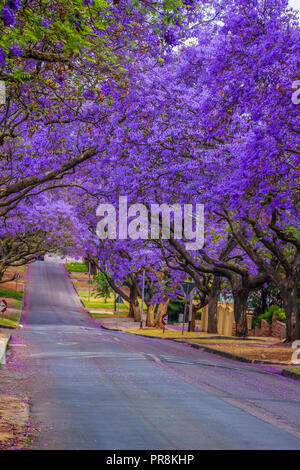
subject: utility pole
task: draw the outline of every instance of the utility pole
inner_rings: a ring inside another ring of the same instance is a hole
[[[182,326],[182,335],[184,335],[184,329],[186,317],[187,301],[188,298],[190,294],[194,290],[195,286],[195,282],[194,281],[190,281],[188,282],[183,282],[183,284],[182,285],[185,296],[185,302],[183,319]],[[191,319],[189,314],[189,316],[189,323]],[[191,311],[191,305],[190,307],[190,313]]]
[[[144,302],[144,298],[145,282],[145,268],[143,271],[142,288],[142,298],[141,311],[140,328],[141,330],[143,327],[143,314]]]
[[[188,332],[192,331],[191,330],[192,313],[193,304],[193,300],[196,290],[196,288],[195,288],[191,291],[190,296],[189,312],[188,325]]]
[[[91,283],[91,271],[90,260],[89,263],[89,278],[88,283],[89,287],[88,294],[88,300],[90,303],[90,299]]]

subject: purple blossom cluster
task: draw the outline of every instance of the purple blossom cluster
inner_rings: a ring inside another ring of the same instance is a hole
[[[10,8],[5,6],[5,7],[2,8],[1,13],[1,18],[3,22],[6,26],[11,26],[15,24],[15,18],[14,11]]]
[[[5,64],[6,58],[6,54],[1,46],[0,47],[0,67],[3,68]]]
[[[1,18],[3,22],[6,26],[13,26],[15,23],[15,12],[20,8],[21,4],[21,0],[7,0],[7,1],[6,5],[2,7],[1,12]]]

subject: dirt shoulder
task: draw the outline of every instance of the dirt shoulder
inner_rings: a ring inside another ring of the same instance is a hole
[[[276,363],[291,364],[293,350],[290,344],[284,344],[279,342],[277,338],[272,338],[266,337],[264,338],[253,338],[250,340],[240,340],[237,338],[229,340],[223,339],[214,340],[214,339],[207,340],[203,339],[199,339],[193,340],[193,343],[206,348],[211,348],[216,351],[220,351],[252,360],[259,361],[268,361]]]
[[[26,382],[28,378],[25,361],[23,355],[23,348],[19,347],[20,338],[17,343],[16,340],[7,354],[7,363],[1,367],[0,372],[0,450],[7,450],[22,449],[26,448],[31,441],[34,430],[34,428],[30,422],[29,407],[29,400],[26,391]]]
[[[28,425],[29,419],[29,406],[27,400],[21,397],[0,394],[0,449],[21,449],[25,447],[30,440],[29,434],[30,428]]]
[[[6,356],[6,363],[1,365],[0,374],[0,450],[11,450],[27,448],[36,429],[30,422],[28,393],[26,391],[26,384],[30,377],[26,357],[26,350],[29,349],[18,329],[0,330],[0,337],[6,338],[11,335]],[[17,299],[8,297],[8,308],[4,318],[10,326],[17,326],[20,318],[22,302]],[[18,291],[10,289],[14,292],[23,292],[23,287],[18,286]],[[5,286],[5,291],[10,291],[9,286]],[[19,308],[13,308],[14,306]]]

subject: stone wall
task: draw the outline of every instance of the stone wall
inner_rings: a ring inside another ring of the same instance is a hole
[[[270,336],[282,339],[283,338],[285,337],[285,323],[281,322],[277,320],[273,321],[272,324],[268,323],[267,321],[263,319],[261,323],[261,327],[260,328],[256,326],[254,332],[254,336]]]
[[[282,339],[286,337],[286,327],[285,323],[275,320],[272,324],[272,336],[275,337],[280,338]]]

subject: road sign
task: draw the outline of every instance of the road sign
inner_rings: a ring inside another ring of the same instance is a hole
[[[163,315],[162,318],[162,323],[165,327],[167,325],[168,321],[168,315],[167,313]]]
[[[7,310],[7,304],[6,300],[3,299],[0,304],[0,312],[3,313]]]
[[[115,300],[115,306],[117,302],[118,306],[117,311],[116,326],[118,330],[119,327],[119,314],[120,304],[124,304],[124,302],[121,296],[119,295],[118,295]]]
[[[195,282],[183,282],[182,286],[185,294],[187,298],[195,286]]]
[[[115,303],[122,303],[123,304],[124,303],[122,298],[119,294],[115,301]]]

